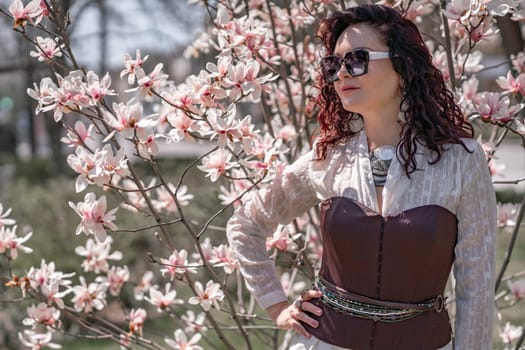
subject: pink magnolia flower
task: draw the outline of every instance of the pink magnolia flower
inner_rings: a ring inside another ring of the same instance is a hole
[[[286,124],[277,131],[276,138],[284,139],[282,140],[289,142],[290,142],[294,140],[297,136],[297,134],[296,130],[294,126],[289,124]]]
[[[523,104],[510,105],[510,99],[506,96],[502,96],[496,92],[486,92],[481,95],[479,101],[476,106],[481,117],[485,122],[500,123],[506,123],[511,121],[516,113],[520,111],[523,107]]]
[[[479,72],[484,67],[481,63],[483,56],[480,51],[473,51],[470,55],[458,53],[456,62],[454,69],[455,73],[457,77],[468,74],[475,73]]]
[[[203,165],[198,166],[199,169],[207,173],[205,177],[209,177],[212,182],[216,182],[218,178],[228,170],[234,167],[234,163],[230,162],[231,157],[232,157],[231,153],[224,149],[219,149],[214,152],[203,159]]]
[[[181,329],[177,329],[174,333],[174,339],[168,338],[163,339],[171,348],[179,350],[203,350],[203,348],[197,345],[196,345],[202,337],[201,334],[194,334],[192,338],[188,341],[185,333]]]
[[[172,183],[168,183],[169,190],[163,187],[156,189],[157,196],[157,200],[152,201],[155,208],[159,211],[165,210],[170,213],[173,213],[177,211],[177,207],[174,198],[172,194],[176,192],[176,187]],[[187,194],[188,188],[186,185],[181,185],[176,193],[176,197],[177,201],[180,206],[185,206],[189,205],[189,201],[194,198],[193,194]]]
[[[477,78],[473,75],[467,80],[463,82],[461,87],[460,94],[459,103],[464,110],[469,111],[473,109],[475,104],[479,103],[478,90],[479,86],[479,82]],[[469,113],[464,113],[467,114]]]
[[[160,63],[155,66],[153,71],[147,75],[144,74],[143,69],[136,72],[138,83],[137,81],[138,86],[134,88],[126,90],[126,92],[139,91],[139,95],[142,97],[153,94],[152,90],[158,90],[166,84],[167,82],[168,75],[162,72],[163,65],[164,64]]]
[[[88,184],[93,183],[91,176],[96,170],[96,159],[97,157],[85,148],[81,146],[78,146],[75,151],[75,154],[69,154],[66,159],[68,164],[75,172],[79,174],[75,182],[75,188],[76,192],[80,192],[87,188]],[[105,182],[109,181],[109,177],[105,178],[100,178],[99,176],[98,182]],[[100,153],[98,157],[100,160]]]
[[[213,254],[213,247],[211,243],[210,237],[206,237],[202,242],[201,240],[201,250],[205,260],[207,262],[212,258]],[[192,254],[192,258],[200,264],[203,264],[203,259],[200,253],[196,252]]]
[[[211,280],[206,283],[206,288],[204,289],[200,281],[195,281],[195,293],[198,295],[191,297],[188,301],[189,303],[194,305],[199,303],[205,311],[209,311],[212,305],[218,310],[220,310],[219,302],[224,298],[224,294],[220,288],[220,285]]]
[[[103,99],[105,96],[112,95],[117,95],[113,90],[109,89],[111,82],[111,78],[109,74],[110,73],[106,73],[102,79],[100,80],[97,74],[92,71],[88,71],[86,79],[87,79],[87,91],[89,95],[92,99],[91,105],[96,105],[98,101]]]
[[[276,165],[278,159],[277,155],[282,144],[282,140],[278,139],[276,142],[274,147],[267,151],[265,155],[263,160],[240,160],[240,163],[244,166],[248,168],[254,169],[253,173],[249,174],[249,176],[254,177],[265,176],[269,172],[274,172],[276,169],[275,165]]]
[[[146,271],[143,275],[140,282],[136,285],[134,289],[134,293],[135,299],[139,300],[139,301],[144,299],[144,293],[149,291],[152,286],[152,282],[154,277],[154,275],[152,271]]]
[[[166,100],[166,102],[187,113],[191,113],[197,115],[201,115],[201,110],[198,106],[200,102],[198,97],[195,92],[193,86],[197,84],[201,84],[198,78],[193,75],[191,75],[186,78],[186,82],[176,87],[170,86],[166,89],[161,92],[161,96]]]
[[[73,287],[71,291],[75,294],[72,300],[75,310],[81,312],[88,313],[94,311],[92,309],[101,310],[105,307],[106,303],[106,295],[107,285],[93,282],[88,285],[82,275],[79,278],[81,284]]]
[[[65,78],[57,74],[56,75],[59,88],[50,91],[52,98],[48,105],[42,108],[42,111],[54,110],[54,118],[57,122],[61,120],[64,114],[74,111],[79,111],[91,105],[91,99],[87,93],[86,83],[84,81],[84,72],[80,70],[70,72]]]
[[[516,131],[520,134],[523,135],[525,135],[525,124],[521,121],[518,119],[516,119],[515,122]]]
[[[524,298],[525,298],[525,278],[524,280],[523,278],[515,281],[508,281],[508,286],[510,291],[512,295],[516,300],[520,300]]]
[[[164,267],[160,271],[164,277],[167,272],[170,276],[170,278],[172,281],[177,273],[185,273],[186,271],[195,273],[196,271],[195,269],[188,266],[188,259],[187,261],[188,252],[183,249],[179,251],[175,249],[168,259],[161,258],[160,260]]]
[[[201,32],[197,38],[184,50],[183,55],[186,58],[199,58],[200,52],[205,53],[209,53],[212,47],[211,42],[210,34],[206,32]]]
[[[107,276],[105,277],[101,276],[97,277],[96,282],[103,284],[108,288],[112,296],[118,296],[124,284],[129,281],[130,274],[127,266],[122,267],[112,266],[107,272]]]
[[[46,61],[51,60],[55,57],[62,57],[62,50],[65,45],[58,45],[58,39],[53,40],[52,38],[45,38],[38,36],[36,39],[37,44],[36,47],[36,51],[31,51],[29,56],[33,57],[38,58],[38,61]]]
[[[221,205],[230,205],[233,201],[234,209],[241,205],[242,201],[247,200],[251,197],[252,193],[246,193],[242,199],[238,199],[240,195],[244,193],[252,184],[249,180],[245,179],[235,180],[229,183],[229,189],[224,186],[220,186],[220,193],[218,197],[221,201]],[[232,172],[232,177],[234,178],[239,177],[244,175],[236,172]]]
[[[137,129],[138,142],[136,145],[137,152],[140,157],[147,159],[151,159],[153,156],[157,155],[159,151],[159,147],[154,134],[149,134],[143,129]]]
[[[40,303],[36,308],[34,304],[26,309],[29,317],[23,320],[23,324],[27,326],[31,326],[34,328],[39,324],[41,324],[53,328],[57,327],[60,323],[60,310],[55,309],[54,307],[50,307],[44,303]]]
[[[45,0],[40,0],[40,7],[43,16],[48,16],[49,14],[49,9],[47,5]]]
[[[167,139],[167,143],[174,142],[179,142],[183,140],[189,141],[193,141],[195,140],[191,133],[199,132],[201,128],[199,123],[181,111],[179,110],[173,114],[168,115],[168,121],[173,128],[169,131]]]
[[[4,226],[13,225],[17,222],[16,221],[12,219],[11,219],[7,217],[11,214],[12,209],[10,208],[3,212],[3,206],[1,202],[0,205],[0,228]]]
[[[109,264],[108,260],[122,260],[122,252],[116,251],[110,254],[111,244],[114,241],[110,235],[104,242],[96,241],[90,238],[86,241],[86,246],[77,246],[74,251],[77,255],[85,257],[81,265],[85,272],[93,272],[97,274],[101,272],[107,272],[109,268]]]
[[[264,86],[264,84],[276,78],[271,73],[257,79],[261,65],[255,60],[249,60],[246,64],[242,63],[238,63],[234,66],[231,64],[228,70],[228,76],[224,78],[223,86],[231,88],[229,94],[230,100],[235,101],[244,96],[251,95],[251,100],[254,102],[259,102],[262,91],[268,91],[268,88]]]
[[[497,210],[498,208],[498,228],[505,228],[510,231],[516,224],[516,220],[518,212],[518,204],[506,203],[504,204],[498,203]]]
[[[222,107],[218,103],[218,101],[227,97],[227,92],[220,86],[219,82],[209,82],[209,74],[202,70],[197,79],[192,80],[193,85],[192,87],[195,92],[195,97],[201,105],[201,107],[211,108]]]
[[[136,58],[132,59],[130,55],[126,54],[124,63],[125,69],[120,72],[120,78],[124,78],[128,74],[128,84],[132,85],[135,81],[136,75],[143,76],[144,74],[143,70],[143,66],[144,62],[148,59],[148,55],[143,58],[141,57],[141,53],[138,48],[136,51]]]
[[[9,255],[12,260],[16,259],[18,255],[18,249],[26,253],[31,253],[33,250],[30,248],[23,245],[32,235],[32,231],[23,237],[17,237],[16,232],[17,227],[16,225],[11,228],[4,226],[0,226],[0,254],[2,254],[9,250]]]
[[[259,130],[255,130],[255,126],[252,122],[251,116],[248,115],[242,119],[239,123],[237,128],[240,132],[240,137],[242,141],[242,145],[244,150],[247,154],[251,154],[253,150],[255,143],[256,138],[259,137]]]
[[[236,116],[236,108],[235,104],[231,104],[228,108],[226,115],[224,115],[218,111],[214,110],[209,111],[208,120],[211,126],[211,133],[210,140],[217,138],[219,147],[223,148],[227,145],[228,141],[233,141],[234,138],[239,138],[243,136],[239,128],[240,124]]]
[[[514,95],[518,93],[524,94],[525,90],[525,73],[521,73],[515,78],[513,77],[511,72],[509,70],[506,77],[501,76],[496,79],[496,83],[506,92]]]
[[[523,327],[519,326],[515,326],[507,322],[502,330],[500,330],[499,335],[503,343],[507,344],[511,343],[516,340],[520,337],[523,331]]]
[[[122,133],[124,137],[133,137],[133,131],[139,127],[139,123],[142,119],[143,109],[142,104],[138,103],[133,99],[132,99],[125,104],[123,103],[113,103],[112,108],[114,112],[112,113],[104,110],[103,116],[104,120],[116,131]]]
[[[201,334],[207,331],[207,328],[205,324],[206,319],[206,315],[203,311],[196,317],[193,310],[187,310],[185,314],[180,317],[185,322],[187,326],[185,329],[185,333],[199,333]]]
[[[160,312],[164,309],[176,304],[182,304],[184,300],[175,298],[177,294],[176,290],[171,290],[171,283],[167,283],[165,286],[165,293],[160,292],[157,286],[150,288],[149,293],[149,297],[143,298],[151,304],[156,306],[158,311]]]
[[[65,305],[63,298],[67,295],[73,291],[70,289],[66,289],[61,291],[60,288],[64,283],[63,281],[52,279],[46,284],[41,286],[40,290],[42,294],[49,304],[55,303],[60,309],[64,309]],[[66,281],[69,282],[71,281]]]
[[[53,262],[46,263],[44,259],[41,262],[40,268],[31,267],[27,275],[30,280],[31,287],[36,289],[51,283],[53,281],[57,281],[59,285],[66,286],[70,285],[71,281],[66,279],[76,274],[74,273],[64,274],[63,272],[55,270],[55,263]]]
[[[138,333],[141,337],[142,335],[143,329],[143,325],[147,316],[147,311],[141,308],[137,308],[139,309],[132,309],[129,314],[129,327],[130,333]]]
[[[24,27],[27,23],[27,21],[32,21],[35,26],[41,21],[42,17],[42,10],[40,7],[40,0],[33,0],[24,7],[21,0],[14,0],[9,7],[9,10],[13,17],[14,21],[13,28]]]
[[[206,65],[206,70],[210,73],[210,77],[216,80],[220,81],[227,75],[229,71],[229,67],[231,66],[232,62],[232,60],[230,56],[222,56],[218,58],[217,64],[216,64],[212,62],[208,62]]]
[[[500,29],[494,28],[493,23],[494,19],[489,14],[481,19],[482,22],[476,24],[470,32],[469,36],[473,43],[477,43],[498,33]],[[468,38],[464,38],[465,42],[467,42]]]
[[[114,231],[119,228],[112,222],[115,220],[115,214],[118,208],[115,208],[106,213],[106,198],[104,195],[97,201],[94,193],[87,193],[84,199],[84,202],[80,202],[76,204],[69,202],[69,206],[81,217],[81,223],[77,226],[76,233],[77,235],[83,232],[87,234],[93,234],[101,243],[107,238],[106,228]]]
[[[127,191],[125,192],[126,198],[126,202],[121,203],[121,206],[131,211],[136,212],[140,209],[146,207],[146,201],[144,197],[140,192],[136,183],[128,179],[124,179],[122,182],[122,187]],[[155,179],[152,179],[150,183],[146,186],[143,182],[142,185],[143,188],[152,188],[155,184]]]
[[[87,139],[91,138],[91,134],[95,124],[90,123],[87,129],[84,123],[80,121],[76,121],[73,130],[67,129],[67,136],[61,138],[61,142],[65,143],[68,147],[72,147],[83,146],[87,140]]]
[[[267,238],[266,243],[266,249],[269,250],[272,248],[282,251],[292,251],[297,250],[298,246],[293,242],[301,236],[301,232],[294,235],[291,235],[289,226],[280,226],[275,232],[272,237]]]
[[[40,291],[49,304],[54,303],[61,309],[65,306],[63,298],[72,291],[69,287],[72,281],[68,279],[76,273],[65,274],[65,273],[59,271],[55,271],[55,266],[54,262],[47,263],[43,259],[39,268],[31,267],[27,275],[30,286],[35,289],[40,289]],[[61,290],[61,287],[65,287],[66,289]]]
[[[226,274],[232,273],[238,266],[238,260],[234,258],[230,247],[225,244],[221,244],[213,249],[213,256],[209,259],[209,263],[217,267],[223,267]]]
[[[48,331],[49,332],[43,333],[38,333],[31,330],[24,330],[23,334],[19,331],[18,336],[20,341],[23,345],[32,349],[33,350],[40,350],[46,347],[53,349],[60,349],[61,345],[51,342],[52,338],[52,333]]]
[[[482,11],[484,11],[483,2],[472,2],[468,0],[453,0],[447,4],[446,10],[442,11],[445,16],[452,20],[455,20],[459,22],[464,25],[469,25],[471,21],[476,19],[471,18],[482,14],[481,12],[486,13]]]
[[[427,15],[433,11],[434,7],[431,1],[425,0],[418,0],[414,1],[406,0],[399,0],[394,3],[393,7],[401,9],[401,7],[404,11],[404,17],[412,21],[421,22],[421,16]]]
[[[127,161],[128,161],[124,148],[120,148],[114,155],[110,144],[106,144],[101,151],[97,151],[95,155],[97,170],[93,174],[92,178],[95,183],[100,186],[108,182],[108,177],[118,176],[121,177],[126,177],[130,175]]]
[[[44,77],[40,82],[38,87],[34,82],[34,89],[28,88],[26,91],[29,96],[38,102],[38,105],[35,110],[35,113],[38,114],[42,111],[48,111],[53,109],[56,105],[55,96],[57,93],[58,87],[52,79],[48,77]]]
[[[233,201],[234,208],[236,208],[242,203],[242,199],[238,199],[241,194],[245,191],[247,187],[243,189],[239,188],[236,184],[242,182],[249,186],[250,184],[245,180],[234,180],[229,183],[229,188],[221,185],[219,189],[220,193],[219,192],[218,197],[221,201],[221,205],[230,205]],[[235,173],[232,172],[232,177],[235,177]],[[250,196],[250,192],[245,195]]]
[[[512,67],[519,73],[525,73],[525,53],[521,52],[515,55],[514,54],[510,56],[512,64]],[[523,9],[525,15],[525,8],[524,10]]]

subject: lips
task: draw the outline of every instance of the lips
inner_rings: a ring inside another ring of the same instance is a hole
[[[348,85],[349,86],[343,86],[341,90],[344,92],[351,91],[353,91],[358,89],[360,88],[356,86],[352,86]]]

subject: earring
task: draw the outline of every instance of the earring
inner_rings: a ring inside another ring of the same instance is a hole
[[[400,111],[398,115],[398,122],[401,126],[402,125],[406,123],[405,113],[404,111]]]

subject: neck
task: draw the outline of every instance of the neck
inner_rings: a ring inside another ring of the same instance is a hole
[[[396,146],[401,138],[401,132],[402,128],[398,121],[399,111],[391,114],[373,115],[363,115],[364,126],[367,136],[369,149],[371,150],[384,145],[391,145]]]

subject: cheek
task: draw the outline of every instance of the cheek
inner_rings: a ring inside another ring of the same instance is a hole
[[[339,98],[341,95],[341,88],[342,84],[341,80],[339,80],[335,82],[334,81],[333,85],[337,95],[338,95]]]

